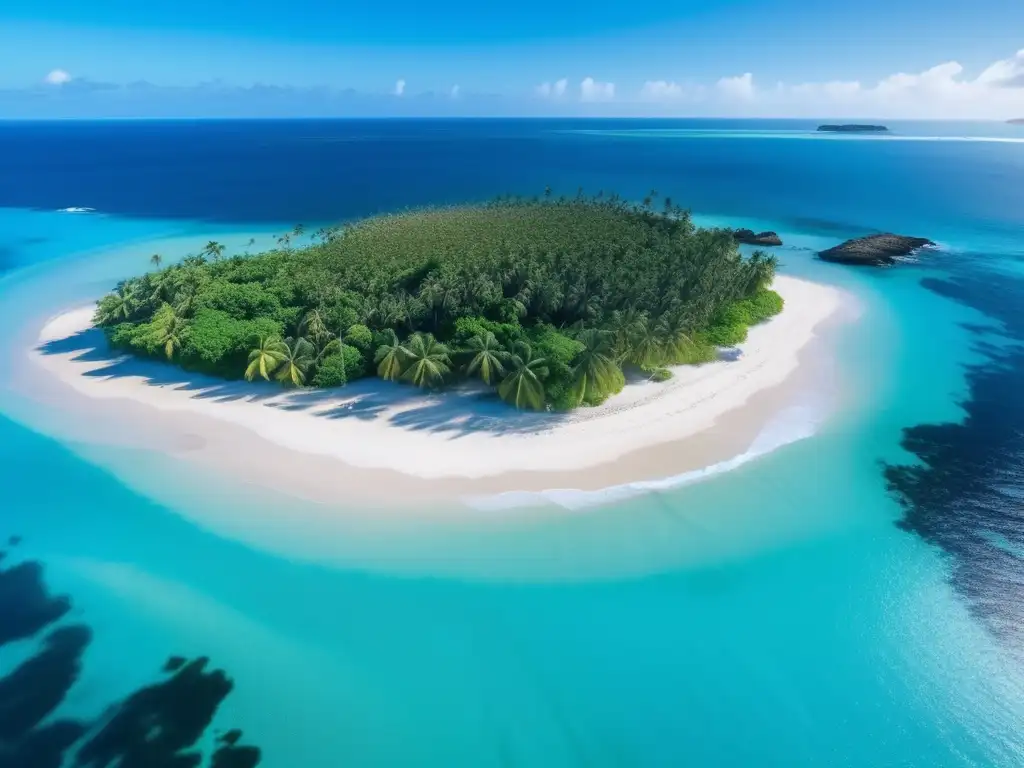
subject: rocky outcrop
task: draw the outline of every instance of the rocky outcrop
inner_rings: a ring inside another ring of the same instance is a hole
[[[856,133],[887,132],[887,126],[866,124],[824,124],[818,126],[817,131],[822,132]]]
[[[883,266],[894,264],[897,258],[908,255],[922,248],[934,246],[933,242],[925,238],[904,236],[888,233],[883,233],[849,240],[835,247],[819,252],[818,256],[825,261],[856,265]]]
[[[778,234],[772,231],[765,231],[757,233],[749,229],[735,229],[732,234],[734,239],[739,243],[750,245],[769,246],[781,246],[782,242]]]

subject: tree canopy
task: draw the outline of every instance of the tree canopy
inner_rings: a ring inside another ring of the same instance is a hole
[[[489,204],[427,209],[382,216],[319,231],[312,245],[293,249],[289,235],[278,239],[279,247],[264,253],[226,257],[224,245],[210,241],[197,256],[124,282],[98,302],[96,320],[115,346],[223,377],[275,378],[287,386],[338,386],[368,373],[432,389],[462,377],[476,377],[519,408],[569,407],[598,403],[624,386],[623,366],[658,372],[666,366],[713,360],[715,346],[740,343],[748,326],[781,311],[782,299],[769,289],[777,261],[759,252],[743,258],[728,230],[695,228],[687,213],[667,203],[656,213],[652,194],[638,207],[612,197],[539,200],[500,199]]]

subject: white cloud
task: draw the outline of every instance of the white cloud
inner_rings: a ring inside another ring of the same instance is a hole
[[[995,62],[982,72],[977,81],[981,83],[999,87],[1024,88],[1024,49],[1017,52],[1013,57]]]
[[[610,101],[614,99],[615,93],[615,87],[614,83],[608,82],[599,82],[590,77],[586,77],[580,84],[580,100],[586,102],[595,102]]]
[[[399,97],[403,96],[405,91],[406,85],[406,81],[403,79],[398,79],[395,84],[393,94]]]
[[[72,79],[70,74],[66,71],[61,69],[54,69],[46,75],[45,80],[46,83],[52,85],[62,85],[68,82]]]
[[[675,82],[669,82],[662,80],[657,81],[646,81],[640,91],[640,98],[645,101],[669,101],[678,100],[683,97],[683,88]]]
[[[545,82],[536,87],[536,93],[543,98],[560,98],[564,96],[568,85],[568,79],[562,78],[553,83],[549,82]]]
[[[786,116],[824,116],[939,119],[948,118],[1001,119],[1024,116],[1024,49],[1012,56],[992,63],[976,76],[971,77],[960,63],[953,61],[941,63],[917,73],[898,72],[868,84],[855,80],[810,81],[795,84],[779,83],[769,88],[758,88],[751,73],[719,80],[716,86],[716,111],[734,114]]]
[[[459,97],[460,91],[460,87],[457,83],[451,87],[450,92],[451,98],[456,99]]]
[[[644,102],[657,103],[676,103],[686,101],[699,101],[704,97],[706,89],[702,85],[690,84],[680,84],[673,81],[658,80],[645,82],[639,92],[639,99]]]
[[[723,77],[717,82],[716,87],[720,93],[728,99],[741,100],[749,100],[753,98],[755,91],[752,73],[747,73],[734,77]]]

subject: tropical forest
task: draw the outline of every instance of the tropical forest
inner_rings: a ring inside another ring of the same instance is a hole
[[[502,198],[489,203],[405,211],[305,233],[301,225],[266,252],[228,255],[218,242],[165,268],[159,254],[151,258],[152,272],[124,281],[98,302],[95,318],[114,348],[219,377],[275,381],[286,387],[337,387],[369,375],[431,390],[474,379],[517,409],[562,410],[600,403],[623,388],[628,374],[661,381],[671,377],[670,367],[714,361],[718,348],[742,343],[749,327],[781,311],[783,299],[770,289],[777,261],[761,252],[742,256],[730,230],[697,228],[686,211],[653,192],[639,204],[610,196],[553,198],[548,190],[538,199]]]

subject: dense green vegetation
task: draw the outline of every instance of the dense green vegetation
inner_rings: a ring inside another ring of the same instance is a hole
[[[695,228],[688,215],[665,200],[662,212],[653,210],[653,195],[637,207],[615,199],[501,200],[485,205],[425,210],[384,216],[319,232],[312,245],[295,249],[288,234],[270,252],[225,258],[224,246],[211,241],[200,254],[123,283],[98,303],[96,318],[114,346],[142,355],[169,359],[187,369],[229,378],[276,379],[286,386],[335,387],[369,374],[434,389],[466,376],[479,379],[516,407],[537,409],[599,403],[625,385],[624,369],[634,368],[661,382],[671,376],[665,367],[714,360],[716,347],[741,343],[749,326],[782,311],[782,298],[769,289],[777,261],[761,253],[743,259],[729,231]]]

